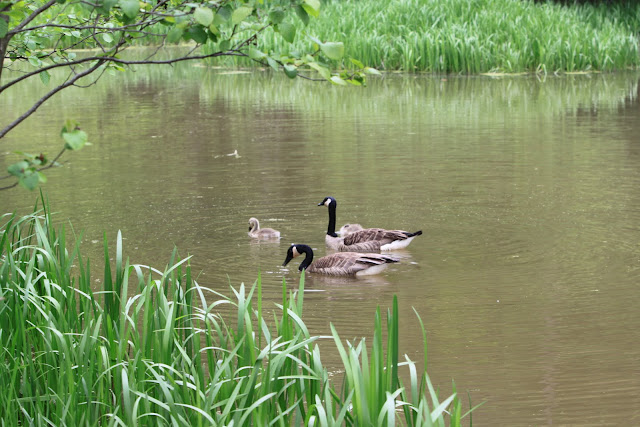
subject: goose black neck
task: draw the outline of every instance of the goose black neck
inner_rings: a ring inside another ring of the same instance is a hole
[[[334,237],[338,237],[335,231],[336,223],[336,209],[337,203],[333,200],[328,206],[329,218],[329,222],[327,231],[327,235]]]
[[[311,248],[309,246],[305,245],[297,245],[296,248],[298,252],[306,254],[305,255],[305,259],[303,260],[299,266],[299,271],[302,271],[307,269],[312,262],[313,260],[313,252]]]

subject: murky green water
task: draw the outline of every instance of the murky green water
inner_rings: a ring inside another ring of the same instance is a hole
[[[94,145],[66,157],[67,167],[48,172],[47,194],[60,222],[70,220],[76,230],[84,230],[85,251],[100,261],[103,231],[113,242],[119,228],[125,237],[125,250],[132,262],[164,267],[175,244],[182,255],[192,254],[200,283],[227,293],[228,284],[253,283],[260,271],[267,300],[279,301],[283,276],[293,288],[299,276],[294,262],[286,269],[281,268],[289,243],[308,243],[322,256],[328,211],[315,205],[330,194],[338,199],[338,222],[424,231],[401,256],[403,261],[379,276],[362,280],[308,278],[304,318],[314,333],[328,334],[331,321],[345,339],[371,335],[375,307],[389,308],[395,293],[403,313],[401,350],[415,360],[422,360],[421,334],[412,307],[422,316],[429,333],[429,374],[446,394],[452,378],[463,393],[468,390],[474,403],[488,401],[473,417],[477,425],[606,424],[632,425],[640,422],[640,327],[638,277],[640,270],[640,110],[637,74],[548,77],[391,77],[371,81],[368,89],[340,88],[276,77],[268,73],[232,74],[200,67],[186,66],[107,77],[94,88],[64,92],[1,143],[0,166],[4,169],[11,159],[4,154],[18,148],[39,153],[43,139],[52,155],[60,144],[58,133],[64,119],[74,117],[89,134]],[[253,216],[282,233],[281,243],[253,243],[247,236],[247,220]],[[18,189],[0,193],[0,210],[29,210],[37,196]],[[2,109],[2,124],[40,89],[37,85],[17,94]],[[338,359],[328,344],[323,354],[327,365]]]

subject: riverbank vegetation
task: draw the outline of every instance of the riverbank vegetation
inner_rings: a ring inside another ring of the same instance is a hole
[[[400,356],[398,346],[398,308],[396,299],[384,320],[379,309],[375,314],[373,342],[345,343],[332,326],[332,337],[311,336],[303,320],[304,276],[294,293],[283,283],[281,303],[273,313],[262,301],[260,277],[249,289],[240,284],[231,298],[196,283],[187,258],[179,259],[174,251],[165,270],[130,263],[123,254],[122,237],[118,234],[113,260],[105,237],[103,275],[98,281],[81,250],[81,236],[69,241],[64,227],[53,227],[48,208],[23,217],[4,215],[0,224],[0,383],[0,419],[4,425],[208,425],[390,425],[427,426],[460,425],[465,416],[454,385],[453,394],[441,400],[426,374],[419,375],[414,362]],[[318,344],[322,338],[335,345],[343,364],[338,376],[344,378],[341,384],[332,383],[328,369],[323,365]]]
[[[322,40],[343,40],[345,45],[345,56],[355,58],[367,66],[385,70],[412,72],[463,73],[508,72],[570,72],[596,70],[604,71],[625,69],[638,66],[638,33],[640,29],[640,7],[634,2],[565,5],[551,2],[488,0],[396,0],[392,2],[382,2],[374,0],[344,1],[335,0],[326,2],[318,19],[310,22],[306,32]],[[312,42],[301,36],[289,47],[274,32],[268,32],[261,38],[259,47],[266,52],[273,50],[308,50]],[[344,61],[346,66],[354,65]]]

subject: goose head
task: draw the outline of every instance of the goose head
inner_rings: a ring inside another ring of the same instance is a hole
[[[300,265],[298,269],[301,271],[305,269],[310,265],[313,258],[313,252],[308,245],[296,244],[292,244],[288,249],[286,258],[282,266],[286,266],[292,259],[302,254],[306,254],[304,261]]]
[[[259,229],[259,223],[257,219],[252,217],[252,218],[249,219],[249,232]]]
[[[330,196],[326,197],[325,197],[322,202],[318,203],[318,206],[326,206],[328,207],[333,206],[334,208],[337,206],[337,202],[336,199]]]

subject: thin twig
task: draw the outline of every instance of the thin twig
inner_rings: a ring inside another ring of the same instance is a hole
[[[99,60],[96,64],[83,72],[76,75],[68,81],[52,90],[41,98],[30,108],[6,127],[0,131],[0,139],[4,137],[8,132],[14,128],[32,114],[47,100],[60,91],[72,85],[81,78],[92,73],[105,63]]]
[[[66,145],[51,162],[46,166],[36,169],[39,172],[53,167],[57,165],[57,162],[60,157],[64,154],[67,149]],[[0,187],[0,191],[7,190],[15,187],[19,184],[19,180],[14,183],[8,186],[2,187]],[[13,177],[13,175],[9,175],[1,177],[0,176],[0,180],[8,179]]]
[[[41,7],[32,12],[33,13],[29,16],[18,25],[10,30],[8,34],[12,35],[21,31],[25,26],[39,15],[57,3],[57,0],[51,0],[45,4]]]

